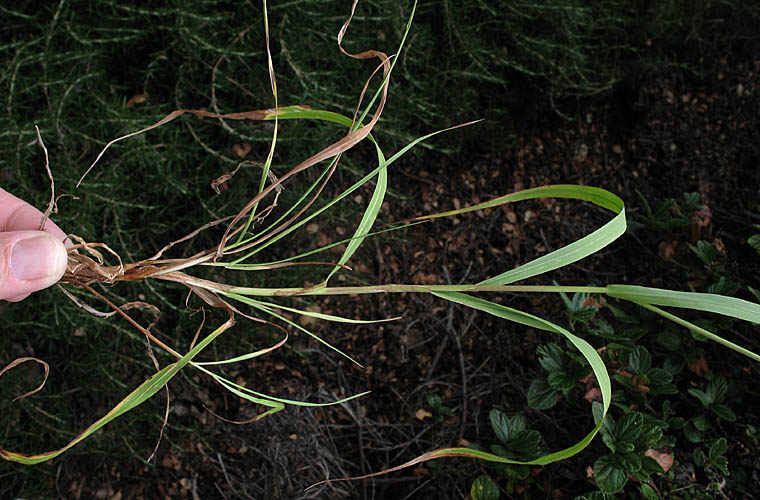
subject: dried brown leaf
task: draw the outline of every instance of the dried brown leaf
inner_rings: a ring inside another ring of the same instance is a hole
[[[666,452],[653,449],[649,448],[645,453],[645,455],[656,460],[666,473],[670,470],[674,463],[674,456],[671,454]]]
[[[16,397],[12,401],[23,399],[32,395],[41,390],[45,384],[49,374],[49,365],[42,360],[32,357],[22,357],[16,359],[2,369],[0,371],[0,377],[6,372],[23,363],[31,361],[41,364],[44,368],[44,378],[40,385],[36,388],[26,393]]]
[[[142,94],[137,94],[130,97],[126,103],[126,107],[130,108],[137,104],[141,104],[147,100],[148,96],[146,93],[140,93]]]
[[[418,420],[422,421],[426,418],[429,418],[433,416],[432,413],[429,412],[423,409],[418,409],[415,414],[415,416]]]

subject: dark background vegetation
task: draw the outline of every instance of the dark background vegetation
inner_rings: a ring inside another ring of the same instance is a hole
[[[461,2],[422,0],[406,48],[393,75],[388,105],[375,133],[387,156],[417,135],[483,117],[484,123],[437,137],[391,168],[389,194],[377,227],[427,213],[482,201],[521,188],[553,183],[580,183],[608,188],[624,199],[634,229],[604,252],[534,282],[600,285],[617,282],[705,292],[721,276],[735,284],[735,296],[755,300],[746,287],[760,288],[760,256],[746,243],[760,221],[760,58],[760,7],[755,2],[580,0]],[[190,370],[171,383],[172,411],[155,459],[146,463],[161,430],[164,402],[158,396],[60,457],[37,467],[0,463],[1,498],[464,498],[483,465],[467,460],[440,461],[373,480],[334,483],[303,491],[316,481],[377,471],[438,447],[495,440],[486,419],[490,409],[526,414],[553,450],[574,443],[593,426],[588,405],[580,396],[542,413],[527,408],[525,392],[540,372],[535,347],[552,339],[420,296],[338,297],[295,304],[351,317],[374,318],[403,315],[397,323],[358,327],[312,325],[316,332],[366,365],[361,371],[302,336],[293,336],[288,348],[225,372],[261,392],[310,401],[325,401],[371,389],[371,396],[327,409],[291,408],[253,424],[238,426],[220,420],[205,409],[238,421],[257,411]],[[80,1],[21,2],[0,6],[0,186],[42,208],[50,193],[33,125],[38,125],[50,154],[57,192],[75,196],[60,199],[55,220],[66,232],[107,244],[129,261],[144,258],[205,222],[236,213],[258,183],[258,169],[243,169],[219,196],[208,185],[244,158],[264,160],[271,137],[271,124],[187,118],[114,146],[78,189],[75,183],[106,141],[149,125],[178,107],[228,112],[271,107],[261,7],[257,2],[164,1],[130,4]],[[10,401],[39,382],[39,368],[25,366],[5,374],[0,385],[0,446],[29,454],[61,447],[154,371],[141,336],[122,320],[90,317],[53,287],[18,304],[1,304],[0,366],[25,355],[50,362],[51,376],[43,392],[19,402]],[[421,226],[369,240],[353,260],[352,282],[474,283],[587,234],[607,219],[580,203],[528,203]],[[271,41],[281,105],[302,104],[351,115],[364,82],[375,65],[339,55],[335,37],[349,10],[349,2],[305,0],[270,4]],[[731,380],[731,404],[739,419],[713,430],[728,439],[731,474],[724,483],[692,465],[687,447],[674,446],[679,473],[657,483],[673,498],[753,497],[759,467],[748,429],[757,427],[757,365],[709,343],[703,356],[711,371]],[[154,331],[173,345],[187,348],[200,321],[178,286],[146,282],[102,289],[116,303],[142,299],[161,308],[162,316]],[[351,52],[373,48],[394,53],[411,8],[406,1],[361,1],[344,46]],[[538,470],[518,498],[570,498],[595,489],[585,470],[604,449],[599,439],[577,458]],[[352,232],[372,191],[370,186],[309,229],[268,250],[267,261],[285,257]],[[273,169],[280,174],[342,135],[335,127],[283,122]],[[652,208],[695,191],[710,215],[709,224],[665,229],[645,219],[645,199]],[[222,357],[269,346],[275,333],[242,321],[215,343],[212,355]],[[301,269],[253,275],[216,273],[214,279],[259,286],[296,286],[318,282],[322,273]],[[346,157],[327,195],[336,194],[372,165],[373,151],[362,145]],[[505,303],[566,324],[561,301],[553,296],[507,296]],[[430,393],[439,393],[455,416],[443,422],[415,418]],[[757,352],[757,326],[737,323],[724,334]],[[688,248],[701,238],[722,250],[709,269]],[[678,381],[683,413],[695,408],[685,392],[704,381],[687,369]],[[215,245],[220,235],[209,231],[189,244],[188,253]],[[294,182],[282,193],[281,205],[293,200],[304,183]],[[657,352],[654,330],[640,343]],[[153,317],[136,311],[137,319],[147,324]],[[211,312],[206,321],[225,319]],[[632,486],[622,494],[637,498]]]

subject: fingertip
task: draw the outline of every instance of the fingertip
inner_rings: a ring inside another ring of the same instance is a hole
[[[21,300],[31,293],[48,287],[59,281],[65,272],[68,258],[66,247],[55,235],[38,231],[18,231],[3,234],[3,245],[6,249],[2,259],[3,277],[0,281],[0,298],[11,301]]]

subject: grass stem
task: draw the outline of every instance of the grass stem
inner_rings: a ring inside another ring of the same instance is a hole
[[[543,292],[596,293],[603,294],[607,290],[603,287],[575,286],[554,286],[508,285],[502,286],[469,284],[471,285],[420,285],[398,284],[338,287],[282,288],[259,288],[235,287],[228,290],[229,293],[252,296],[281,296],[304,295],[351,295],[381,293],[405,293],[462,292]]]

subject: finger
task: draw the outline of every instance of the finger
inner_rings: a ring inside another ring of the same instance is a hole
[[[32,292],[46,288],[58,282],[65,272],[67,263],[67,251],[61,240],[56,236],[45,232],[35,231],[14,231],[0,233],[0,300],[17,301],[22,300]]]
[[[20,199],[0,188],[0,231],[5,232],[10,231],[33,230],[38,230],[43,216],[42,212]],[[62,241],[67,238],[66,234],[54,223],[48,219],[45,226],[45,231],[56,236]]]

